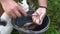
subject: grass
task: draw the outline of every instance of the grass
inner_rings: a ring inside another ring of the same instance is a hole
[[[60,26],[59,28],[60,24],[60,0],[48,0],[48,5],[47,14],[50,18],[50,28],[44,33],[47,34],[60,34],[59,30]],[[15,30],[13,30],[12,34],[17,34],[19,33]],[[37,2],[35,6],[38,8],[38,7],[37,3],[38,4]]]
[[[60,22],[60,7],[59,3],[60,5],[60,0],[48,0],[48,7],[47,14],[50,18],[51,21],[49,22],[51,23],[50,26],[49,30],[45,33],[47,34],[60,34],[58,30],[59,30]]]

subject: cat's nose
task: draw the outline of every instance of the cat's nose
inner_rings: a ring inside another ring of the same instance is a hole
[[[0,19],[0,25],[5,26],[6,26],[7,22],[3,20]]]

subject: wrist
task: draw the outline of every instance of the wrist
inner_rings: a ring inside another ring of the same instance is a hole
[[[39,7],[38,10],[42,11],[46,11],[48,9],[41,7]]]
[[[38,7],[47,9],[47,7],[45,6],[40,6]]]

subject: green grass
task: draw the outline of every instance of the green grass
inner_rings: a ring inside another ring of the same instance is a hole
[[[60,22],[60,0],[48,0],[48,6],[47,15],[49,16],[51,21],[50,20],[50,24],[51,22],[49,30],[45,33],[48,34],[60,34],[58,30],[59,30]]]
[[[58,31],[60,27],[59,28],[60,24],[60,0],[48,0],[48,5],[47,14],[50,18],[50,28],[44,33],[47,34],[60,34],[59,31]],[[15,30],[11,33],[14,34],[18,34],[16,30]],[[38,7],[37,3],[38,5],[37,1],[35,6],[38,8]]]

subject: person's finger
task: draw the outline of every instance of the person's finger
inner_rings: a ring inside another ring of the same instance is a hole
[[[40,15],[42,14],[38,15],[40,14],[37,14],[36,11],[33,15],[33,18],[32,16],[33,22],[34,22],[39,25],[41,25]]]
[[[17,2],[18,5],[20,6],[21,3]]]
[[[12,18],[16,18],[16,16],[13,12],[13,10],[8,11],[6,12],[9,17]]]
[[[37,19],[36,17],[36,23],[40,24],[38,23],[40,23],[40,19],[39,18]]]
[[[34,13],[32,17],[34,23],[39,24],[39,22],[40,22],[38,17],[36,13]]]
[[[43,22],[43,21],[42,19],[41,22],[39,24],[40,26]]]
[[[40,25],[42,24],[42,16],[41,18],[42,13],[36,12],[39,16],[36,20],[37,24]]]
[[[15,8],[14,13],[15,13],[17,17],[21,17],[21,16],[20,12],[16,9]]]
[[[37,15],[36,12],[31,15],[34,15],[32,16]]]
[[[16,15],[12,12],[8,14],[10,18],[16,18]]]
[[[35,16],[32,16],[33,23],[34,21],[35,23],[36,18],[35,20]]]
[[[36,18],[35,20],[36,13],[34,13],[33,12],[32,17],[33,22],[35,22]]]
[[[26,12],[22,7],[18,6],[19,11],[22,15],[27,16],[27,13]]]
[[[12,12],[9,14],[13,17],[11,18],[16,18],[17,17],[14,12]]]
[[[42,13],[40,16],[40,20],[43,20],[46,14],[47,13]]]
[[[45,12],[44,14],[41,14],[40,17],[41,22],[39,24],[41,25],[45,16]]]
[[[12,18],[11,14],[6,13],[8,14],[7,15],[11,18]]]

